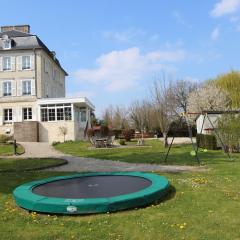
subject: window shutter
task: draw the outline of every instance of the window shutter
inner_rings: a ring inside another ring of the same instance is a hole
[[[17,121],[16,114],[16,109],[14,108],[12,108],[12,118],[13,122],[16,122]]]
[[[22,80],[18,79],[16,82],[17,82],[17,96],[22,96]]]
[[[4,125],[3,124],[3,109],[0,109],[0,126]]]
[[[35,121],[36,121],[36,108],[34,107],[32,107],[32,120]]]
[[[17,70],[22,70],[22,56],[18,56],[17,59]]]
[[[4,58],[0,57],[0,71],[3,71],[3,68],[2,63],[3,59]]]
[[[36,95],[35,86],[35,79],[32,79],[31,82],[31,95]]]
[[[18,122],[22,122],[23,120],[23,109],[19,107],[17,110],[17,120]]]
[[[30,66],[31,70],[34,70],[35,66],[34,67],[35,63],[35,57],[36,56],[32,55],[30,57]]]
[[[12,96],[16,96],[16,81],[14,80],[11,81],[12,92]]]
[[[11,57],[11,70],[14,71],[15,71],[15,57]]]
[[[3,95],[3,81],[0,81],[0,97],[4,96]]]

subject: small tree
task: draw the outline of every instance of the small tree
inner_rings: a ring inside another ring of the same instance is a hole
[[[237,152],[239,151],[240,135],[240,115],[234,114],[225,114],[225,115],[219,118],[218,121],[218,127],[220,135],[225,145],[225,149],[224,150],[231,153],[233,152]]]
[[[67,126],[66,128],[65,126],[60,126],[59,129],[61,135],[63,135],[64,141],[65,143],[65,138],[68,132]]]
[[[173,93],[176,103],[177,111],[180,112],[186,113],[187,112],[187,108],[189,104],[189,97],[190,93],[191,93],[197,89],[197,83],[192,81],[186,80],[182,79],[184,80],[179,80],[174,83],[172,87],[173,87]]]
[[[176,100],[174,97],[173,90],[170,81],[167,86],[164,74],[162,79],[154,82],[154,86],[152,91],[153,93],[153,103],[155,110],[156,118],[157,118],[160,129],[163,135],[164,141],[164,146],[167,147],[168,145],[168,132],[170,128],[171,123],[177,118],[176,107]]]

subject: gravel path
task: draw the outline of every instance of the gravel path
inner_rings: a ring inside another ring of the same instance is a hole
[[[49,169],[46,171],[58,171],[62,172],[66,171],[67,172],[72,171],[77,172],[88,171],[93,172],[97,171],[101,172],[116,171],[146,171],[169,172],[176,172],[199,171],[205,171],[206,169],[202,167],[184,166],[167,165],[149,164],[139,164],[107,160],[102,160],[90,158],[80,157],[75,157],[70,155],[66,155],[62,153],[57,151],[51,146],[47,143],[20,143],[25,149],[25,154],[18,157],[23,158],[38,158],[51,157],[64,159],[68,161],[68,164],[54,168]]]

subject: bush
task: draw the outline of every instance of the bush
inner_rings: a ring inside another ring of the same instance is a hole
[[[100,130],[100,134],[102,137],[107,136],[108,136],[109,132],[109,130],[108,126],[102,125],[101,126]]]
[[[217,141],[215,136],[213,135],[197,134],[196,138],[198,147],[203,148],[210,150],[217,150]]]
[[[119,143],[121,144],[119,145],[126,145],[125,140],[124,139],[120,139]]]
[[[94,130],[90,128],[90,129],[87,130],[87,136],[89,139],[93,137],[94,135]]]
[[[125,140],[127,141],[131,141],[132,137],[133,139],[133,134],[132,130],[128,129],[126,129],[122,131],[122,134]]]
[[[122,130],[120,129],[112,129],[112,133],[115,137],[117,140],[122,133]]]
[[[57,141],[53,141],[52,144],[52,146],[56,146],[57,145],[61,143]]]
[[[7,135],[1,134],[0,137],[0,143],[6,143],[11,140],[12,140],[12,137]]]

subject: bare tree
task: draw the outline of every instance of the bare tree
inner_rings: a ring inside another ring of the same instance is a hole
[[[226,110],[230,109],[231,105],[231,100],[228,94],[224,91],[219,88],[213,83],[207,83],[209,84],[205,85],[190,93],[188,100],[188,104],[187,109],[190,112],[197,112],[213,110]]]
[[[109,106],[104,110],[103,115],[103,119],[105,123],[109,126],[112,126],[114,117],[114,107],[111,105]]]
[[[168,86],[166,83],[166,79],[164,74],[162,78],[158,81],[155,81],[154,84],[152,91],[153,99],[153,103],[155,110],[156,118],[157,118],[160,129],[163,135],[164,141],[164,146],[167,147],[168,145],[168,136],[167,136],[171,123],[175,120],[177,116],[176,109],[176,100],[175,100],[173,91],[172,86],[170,81],[168,81]]]
[[[187,108],[189,104],[189,97],[190,93],[191,93],[197,89],[197,83],[192,81],[186,80],[182,79],[184,80],[179,80],[174,83],[173,86],[173,91],[174,97],[176,101],[177,112],[181,112],[185,113],[187,112]]]
[[[133,102],[130,107],[130,117],[132,121],[133,125],[141,134],[141,140],[137,143],[140,145],[144,145],[144,139],[143,135],[150,123],[149,122],[149,110],[148,108],[150,105],[151,104],[144,100],[142,102],[138,101]]]
[[[67,126],[66,128],[65,126],[60,126],[59,129],[61,135],[63,135],[64,141],[65,143],[65,138],[68,132]]]

